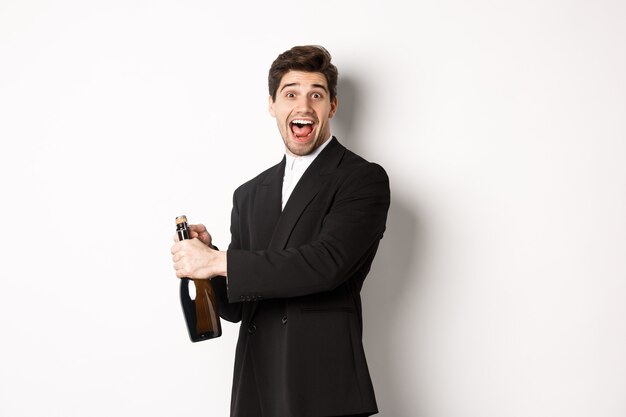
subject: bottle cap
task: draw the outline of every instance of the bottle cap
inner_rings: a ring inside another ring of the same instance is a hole
[[[179,225],[183,223],[187,223],[187,219],[185,215],[183,215],[176,217],[176,221],[175,219],[176,225]]]

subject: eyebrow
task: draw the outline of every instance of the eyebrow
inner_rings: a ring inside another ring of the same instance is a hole
[[[286,88],[296,86],[300,86],[300,83],[287,83],[289,84],[285,84],[280,90],[281,92]],[[323,89],[326,93],[328,93],[328,89],[324,85],[320,84],[312,84],[312,87],[317,88]]]

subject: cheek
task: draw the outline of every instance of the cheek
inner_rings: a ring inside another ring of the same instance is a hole
[[[276,108],[275,111],[276,118],[284,121],[287,117],[288,116],[288,112],[286,109],[282,108]]]

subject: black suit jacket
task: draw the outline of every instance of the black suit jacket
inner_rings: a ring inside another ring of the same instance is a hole
[[[285,160],[235,190],[231,223],[232,241],[227,253],[228,269],[228,286],[223,276],[212,280],[220,302],[220,315],[227,320],[241,323],[235,361],[231,406],[231,417],[314,417],[364,413],[368,415],[378,412],[362,344],[362,319],[360,291],[384,231],[390,200],[388,178],[383,167],[366,161],[344,147],[333,137],[302,176],[281,214],[281,197]]]

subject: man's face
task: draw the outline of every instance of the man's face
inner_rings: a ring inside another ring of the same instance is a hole
[[[275,118],[288,153],[294,156],[300,156],[310,154],[328,139],[330,135],[330,126],[329,121],[335,114],[338,104],[337,96],[331,101],[326,79],[323,73],[298,71],[289,71],[282,78],[276,94],[276,101],[269,97],[269,112]]]

